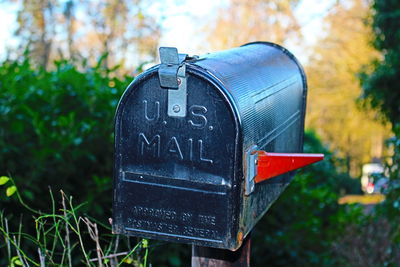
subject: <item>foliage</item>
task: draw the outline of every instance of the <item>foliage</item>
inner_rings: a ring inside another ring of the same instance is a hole
[[[79,62],[83,59],[87,59],[92,63],[102,54],[108,53],[109,55],[102,63],[109,68],[111,65],[129,63],[127,58],[135,52],[141,62],[154,59],[156,55],[158,42],[160,38],[160,26],[157,21],[148,11],[153,2],[137,0],[133,1],[123,0],[88,1],[68,0],[64,1],[58,0],[5,0],[0,5],[11,5],[18,10],[16,22],[18,26],[15,32],[19,48],[12,49],[9,54],[21,55],[25,49],[29,50],[32,63],[47,68],[54,59],[65,58]]]
[[[393,154],[387,163],[390,177],[390,182],[386,199],[380,208],[381,214],[387,217],[392,224],[395,230],[394,237],[398,249],[400,249],[400,230],[398,226],[400,223],[400,170],[399,166],[400,160],[400,83],[400,2],[395,0],[375,0],[373,4],[374,13],[373,20],[373,28],[375,35],[374,45],[382,54],[382,58],[373,62],[373,68],[369,70],[365,70],[361,75],[361,81],[363,88],[362,99],[366,105],[378,110],[383,116],[387,120],[392,124],[392,129],[394,137],[389,140],[389,144],[392,148]]]
[[[81,214],[83,205],[73,205],[73,199],[61,191],[61,207],[57,209],[56,202],[50,189],[51,205],[45,212],[38,211],[24,203],[12,178],[8,179],[5,184],[10,184],[7,190],[13,188],[21,205],[28,210],[23,214],[31,216],[30,223],[35,229],[34,234],[30,234],[20,222],[18,227],[9,223],[9,217],[0,211],[0,238],[5,241],[0,247],[0,252],[4,252],[4,257],[0,261],[0,265],[19,266],[75,266],[83,264],[87,266],[119,266],[125,263],[139,267],[146,266],[149,247],[148,241],[144,239],[132,247],[129,238],[108,234],[112,231],[110,226]]]
[[[300,38],[300,28],[294,13],[295,8],[299,2],[298,0],[275,0],[271,1],[257,0],[229,0],[227,3],[219,8],[215,21],[209,24],[208,43],[215,49],[226,49],[242,45],[246,43],[263,40],[283,44],[289,39],[295,40]]]
[[[334,253],[340,258],[342,262],[341,266],[363,267],[370,266],[398,266],[400,259],[400,249],[393,245],[393,226],[387,219],[372,215],[370,217],[366,217],[362,222],[358,222],[358,224],[350,224],[346,226],[346,229],[339,239],[334,245]]]
[[[0,139],[0,173],[12,175],[20,187],[21,196],[34,203],[39,210],[46,210],[49,201],[43,196],[43,191],[49,186],[56,191],[63,190],[69,195],[74,195],[78,203],[88,203],[82,208],[84,212],[89,210],[93,216],[110,217],[111,189],[111,181],[113,165],[113,117],[119,97],[131,78],[115,78],[113,69],[108,70],[101,67],[101,60],[96,67],[86,67],[82,72],[66,61],[57,61],[55,70],[47,71],[42,68],[32,69],[29,59],[27,59],[22,61],[6,61],[0,67],[0,116],[1,120]],[[18,215],[23,213],[17,201],[0,196],[0,205],[6,213]]]
[[[338,266],[338,261],[333,252],[333,243],[343,234],[346,224],[359,222],[362,217],[360,208],[356,205],[348,206],[338,204],[338,199],[341,193],[355,193],[360,184],[353,183],[354,179],[337,172],[334,166],[334,159],[331,153],[324,148],[314,132],[308,132],[305,136],[305,152],[324,153],[325,157],[324,161],[307,167],[299,171],[292,182],[263,218],[257,225],[252,236],[253,262],[255,266]]]
[[[364,72],[362,76],[363,93],[362,97],[374,108],[378,109],[394,125],[400,123],[400,111],[399,107],[400,101],[400,83],[399,85],[400,76],[400,2],[395,0],[375,0],[373,6],[375,12],[373,18],[373,28],[375,35],[374,45],[378,50],[382,52],[383,59],[374,61],[373,69],[369,72]]]
[[[342,158],[343,162],[336,162],[342,171],[348,172],[355,177],[360,175],[362,164],[372,162],[373,158],[381,158],[383,154],[384,140],[389,136],[389,129],[376,120],[377,114],[371,110],[367,111],[360,109],[356,101],[361,93],[361,89],[357,75],[361,67],[379,56],[378,52],[370,45],[372,33],[367,23],[370,15],[370,10],[367,1],[361,0],[354,0],[350,1],[338,1],[336,5],[332,7],[325,19],[325,36],[317,42],[313,49],[309,62],[306,67],[306,71],[309,84],[309,95],[307,105],[307,114],[306,121],[307,127],[315,129],[324,142],[328,144],[331,150],[335,152],[338,157]]]

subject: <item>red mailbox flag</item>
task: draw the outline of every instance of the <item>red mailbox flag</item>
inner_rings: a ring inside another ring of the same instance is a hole
[[[323,160],[324,156],[323,154],[292,153],[270,153],[263,151],[257,151],[258,155],[257,171],[257,175],[255,178],[255,182],[258,183],[271,178],[285,173],[311,164],[319,161]]]

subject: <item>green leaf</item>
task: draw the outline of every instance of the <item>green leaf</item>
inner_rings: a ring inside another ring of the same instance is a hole
[[[19,256],[15,256],[11,258],[12,265],[11,266],[17,265],[18,266],[23,266],[22,262],[19,260]]]
[[[130,257],[127,258],[127,260],[126,258],[124,262],[128,264],[131,264],[133,261],[134,260]]]
[[[5,176],[1,176],[0,179],[0,185],[3,185],[7,183],[10,179],[9,177]]]
[[[7,197],[9,197],[13,195],[17,190],[17,187],[15,186],[11,186],[7,188],[6,193]]]

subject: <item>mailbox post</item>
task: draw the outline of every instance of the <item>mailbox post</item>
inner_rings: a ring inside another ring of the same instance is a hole
[[[251,243],[250,236],[247,236],[239,249],[235,251],[206,247],[192,246],[192,259],[191,266],[194,267],[250,267]]]
[[[121,99],[115,116],[115,157],[113,203],[113,233],[192,244],[195,258],[200,258],[205,250],[200,247],[237,251],[255,225],[290,182],[294,174],[293,170],[322,159],[322,154],[302,154],[307,84],[302,68],[292,54],[282,47],[272,43],[259,42],[199,57],[190,57],[185,54],[178,54],[176,48],[160,48],[161,63],[138,76],[128,87]],[[250,250],[250,240],[246,243],[242,251]]]

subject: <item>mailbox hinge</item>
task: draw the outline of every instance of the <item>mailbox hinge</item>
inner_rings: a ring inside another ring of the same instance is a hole
[[[161,63],[158,71],[159,79],[161,87],[168,89],[168,105],[167,112],[168,116],[173,117],[185,117],[187,108],[187,85],[186,68],[185,61],[187,57],[187,54],[178,54],[177,48],[171,47],[160,47],[159,50]]]
[[[255,186],[255,179],[257,175],[257,166],[258,154],[257,152],[258,148],[255,144],[247,151],[245,157],[246,157],[245,176],[245,195],[247,196],[251,194],[254,190]]]

